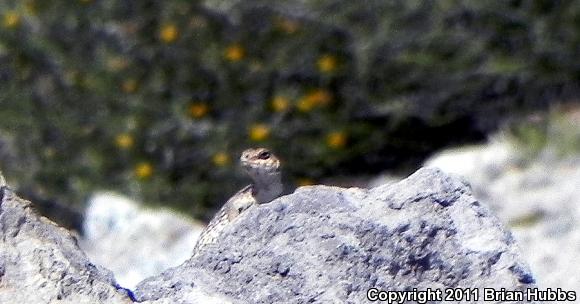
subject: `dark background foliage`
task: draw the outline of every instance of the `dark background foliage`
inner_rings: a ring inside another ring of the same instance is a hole
[[[78,209],[91,190],[106,188],[129,193],[149,203],[169,205],[197,217],[209,217],[245,180],[236,163],[240,151],[250,146],[269,146],[284,158],[290,180],[297,184],[310,184],[328,176],[378,173],[387,170],[409,170],[417,167],[421,160],[436,149],[458,143],[478,141],[510,119],[534,110],[546,109],[553,100],[567,100],[577,95],[580,78],[580,1],[449,1],[242,1],[124,1],[102,0],[56,1],[25,0],[0,2],[0,160],[3,171],[25,195],[45,197]]]

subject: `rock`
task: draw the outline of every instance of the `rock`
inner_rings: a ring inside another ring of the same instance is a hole
[[[426,162],[426,166],[437,167],[446,172],[463,176],[472,186],[475,197],[488,204],[503,222],[509,225],[522,250],[524,257],[537,277],[540,288],[561,288],[567,290],[574,290],[580,296],[580,274],[577,270],[580,253],[580,163],[580,157],[557,158],[550,155],[550,151],[526,162],[521,155],[507,140],[503,139],[481,146],[458,150],[448,150],[434,156]]]
[[[119,285],[131,289],[139,282],[146,278],[160,273],[170,267],[176,266],[187,260],[191,255],[195,244],[199,235],[203,229],[202,225],[172,211],[164,209],[145,208],[125,197],[118,194],[104,192],[94,194],[89,200],[85,215],[83,234],[79,244],[93,262],[109,269],[114,273]]]
[[[520,257],[513,238],[487,209],[472,197],[467,185],[434,169],[422,169],[403,181],[366,190],[355,188],[347,189],[323,186],[304,187],[271,203],[252,208],[225,230],[219,242],[181,265],[140,283],[133,294],[137,301],[145,303],[298,303],[311,302],[334,303],[338,302],[355,303],[364,302],[367,290],[372,287],[384,290],[404,290],[453,287],[524,289],[535,286],[534,278]],[[132,293],[118,286],[109,271],[91,264],[68,231],[37,215],[31,209],[29,203],[18,198],[7,187],[1,187],[0,230],[2,237],[0,252],[0,303],[132,303]],[[87,224],[86,233],[104,242],[113,230],[118,234],[128,233],[126,241],[130,243],[131,231],[121,220],[94,216],[94,222]],[[119,219],[135,216],[131,205],[106,205],[116,201],[109,198],[92,211],[100,215],[99,208],[113,208]],[[145,226],[138,226],[133,232],[143,232]],[[109,247],[116,245],[109,239]]]
[[[486,145],[477,145],[446,150],[437,154],[425,161],[425,166],[438,168],[449,174],[457,175],[469,181],[473,190],[474,196],[490,205],[494,211],[500,215],[500,218],[512,218],[525,217],[532,213],[536,212],[536,206],[525,205],[506,204],[503,196],[494,196],[492,200],[489,192],[493,192],[492,188],[502,187],[507,190],[502,194],[508,194],[513,187],[513,181],[503,179],[506,175],[507,171],[515,171],[523,164],[523,159],[507,141],[497,140]]]
[[[116,284],[111,273],[92,264],[78,247],[75,239],[67,230],[58,226],[45,218],[39,216],[30,208],[30,202],[20,199],[9,188],[2,186],[0,193],[0,231],[1,235],[0,252],[0,303],[6,304],[33,303],[132,303],[129,293]]]
[[[499,288],[518,290],[535,287],[534,278],[519,253],[513,237],[486,207],[473,198],[467,185],[434,169],[422,169],[403,181],[366,190],[355,188],[347,189],[323,186],[301,187],[293,194],[282,197],[268,204],[252,208],[225,230],[220,241],[181,265],[140,283],[134,292],[136,300],[157,303],[189,303],[200,290],[213,295],[220,295],[234,303],[365,303],[367,290],[374,287],[384,290],[405,290],[448,287]]]

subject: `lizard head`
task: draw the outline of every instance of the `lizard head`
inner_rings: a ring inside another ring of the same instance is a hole
[[[242,166],[254,180],[258,179],[262,179],[280,175],[280,160],[272,153],[268,149],[262,148],[252,148],[244,151],[242,153],[240,160]]]
[[[241,164],[253,181],[252,190],[252,195],[258,203],[267,203],[278,197],[283,191],[283,186],[281,182],[281,172],[280,168],[281,164],[280,160],[272,153],[268,149],[262,148],[245,149],[240,158]]]

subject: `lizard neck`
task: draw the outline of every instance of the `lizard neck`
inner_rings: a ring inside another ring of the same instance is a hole
[[[260,204],[267,203],[271,201],[280,196],[283,191],[283,185],[281,181],[281,176],[278,174],[274,175],[270,175],[259,177],[254,178],[254,182],[252,186],[252,194],[256,200]]]

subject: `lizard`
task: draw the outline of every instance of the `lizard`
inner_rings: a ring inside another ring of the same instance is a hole
[[[193,255],[197,254],[206,246],[216,242],[223,229],[237,218],[242,213],[255,205],[268,203],[281,195],[283,191],[283,185],[281,181],[281,162],[275,155],[265,148],[251,148],[242,152],[240,159],[240,164],[251,178],[253,182],[240,190],[228,200],[216,214],[201,233],[195,246],[193,251]]]

